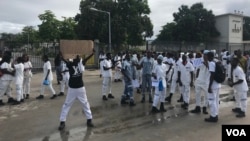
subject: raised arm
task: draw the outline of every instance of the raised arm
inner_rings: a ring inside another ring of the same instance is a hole
[[[92,54],[87,57],[86,58],[82,60],[82,64],[85,65],[88,60],[94,55],[95,51],[94,48]]]

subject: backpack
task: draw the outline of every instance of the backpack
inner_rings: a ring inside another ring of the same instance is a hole
[[[226,77],[226,73],[224,68],[221,62],[220,61],[216,61],[218,62],[215,62],[215,66],[216,64],[215,69],[214,80],[218,83],[223,83],[225,81]]]

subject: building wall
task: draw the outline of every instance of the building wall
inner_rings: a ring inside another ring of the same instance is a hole
[[[223,14],[225,15],[220,15],[215,17],[216,23],[215,25],[217,29],[220,33],[220,35],[217,40],[219,41],[217,42],[228,43],[242,43],[243,37],[243,16],[238,14]]]
[[[219,41],[217,42],[228,43],[229,41],[229,18],[226,16],[219,16],[215,18],[216,20],[216,21],[215,25],[217,29],[220,33],[220,35],[217,40]]]
[[[242,43],[243,37],[243,17],[240,15],[229,15],[229,43]]]

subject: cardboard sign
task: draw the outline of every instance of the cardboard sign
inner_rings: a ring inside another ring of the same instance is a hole
[[[66,59],[70,59],[70,58],[72,59],[76,57],[76,55],[80,55],[81,57],[85,55],[90,55],[92,53],[94,46],[94,44],[92,40],[60,40],[60,50],[62,53],[64,58]]]

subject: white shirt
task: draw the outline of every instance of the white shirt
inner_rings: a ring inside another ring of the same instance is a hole
[[[238,81],[239,80],[243,80],[243,82],[239,84],[233,86],[235,90],[240,91],[248,91],[248,86],[247,84],[245,75],[241,67],[239,66],[237,66],[233,71],[233,81],[234,83]]]
[[[102,72],[103,77],[112,77],[112,69],[104,70],[103,68],[103,74]],[[109,60],[105,59],[103,62],[103,67],[109,68],[113,65],[112,64],[111,60]]]
[[[23,84],[24,74],[24,64],[20,63],[19,64],[15,64],[14,66],[16,71],[15,74],[15,81],[16,85],[22,85]]]
[[[189,62],[188,61],[186,65],[183,65],[183,63],[180,63],[178,68],[178,72],[179,70],[181,74],[180,78],[182,83],[187,85],[190,84],[191,80],[191,75],[190,73],[194,71],[194,69],[193,65]]]
[[[12,65],[6,62],[4,62],[3,64],[2,62],[1,69],[7,69],[9,71],[13,71],[13,68],[10,66]],[[3,74],[2,78],[1,76],[0,79],[1,80],[13,80],[13,76],[9,74]]]
[[[179,69],[178,68],[181,62],[180,58],[179,60],[178,58],[177,63],[176,61],[173,65],[173,73],[172,80],[175,81],[177,80],[178,76],[178,71]]]
[[[163,87],[166,88],[166,78],[165,80],[167,68],[166,64],[162,63],[163,64],[156,64],[152,72],[153,73],[156,75],[157,79],[158,80],[162,80],[163,84]]]
[[[25,70],[24,73],[30,73],[31,71],[32,70],[28,68],[32,68],[32,65],[30,61],[26,61],[28,62],[24,62],[23,66],[24,64],[24,69],[28,69],[29,70]]]
[[[216,65],[214,61],[211,61],[207,64],[209,64],[209,71],[211,72],[215,72],[215,69]],[[221,84],[217,82],[214,80],[213,80],[211,88],[214,89],[216,89],[221,88]]]
[[[209,85],[210,77],[211,74],[208,67],[206,67],[203,63],[196,69],[199,69],[199,74],[197,79],[196,77],[196,81],[195,85],[197,85],[202,86],[200,85],[205,86],[203,85],[207,86]]]
[[[48,61],[44,63],[43,68],[43,79],[45,79],[47,74],[48,70],[50,70],[49,74],[47,78],[47,80],[52,81],[53,80],[53,76],[52,72],[51,65],[50,61]]]

